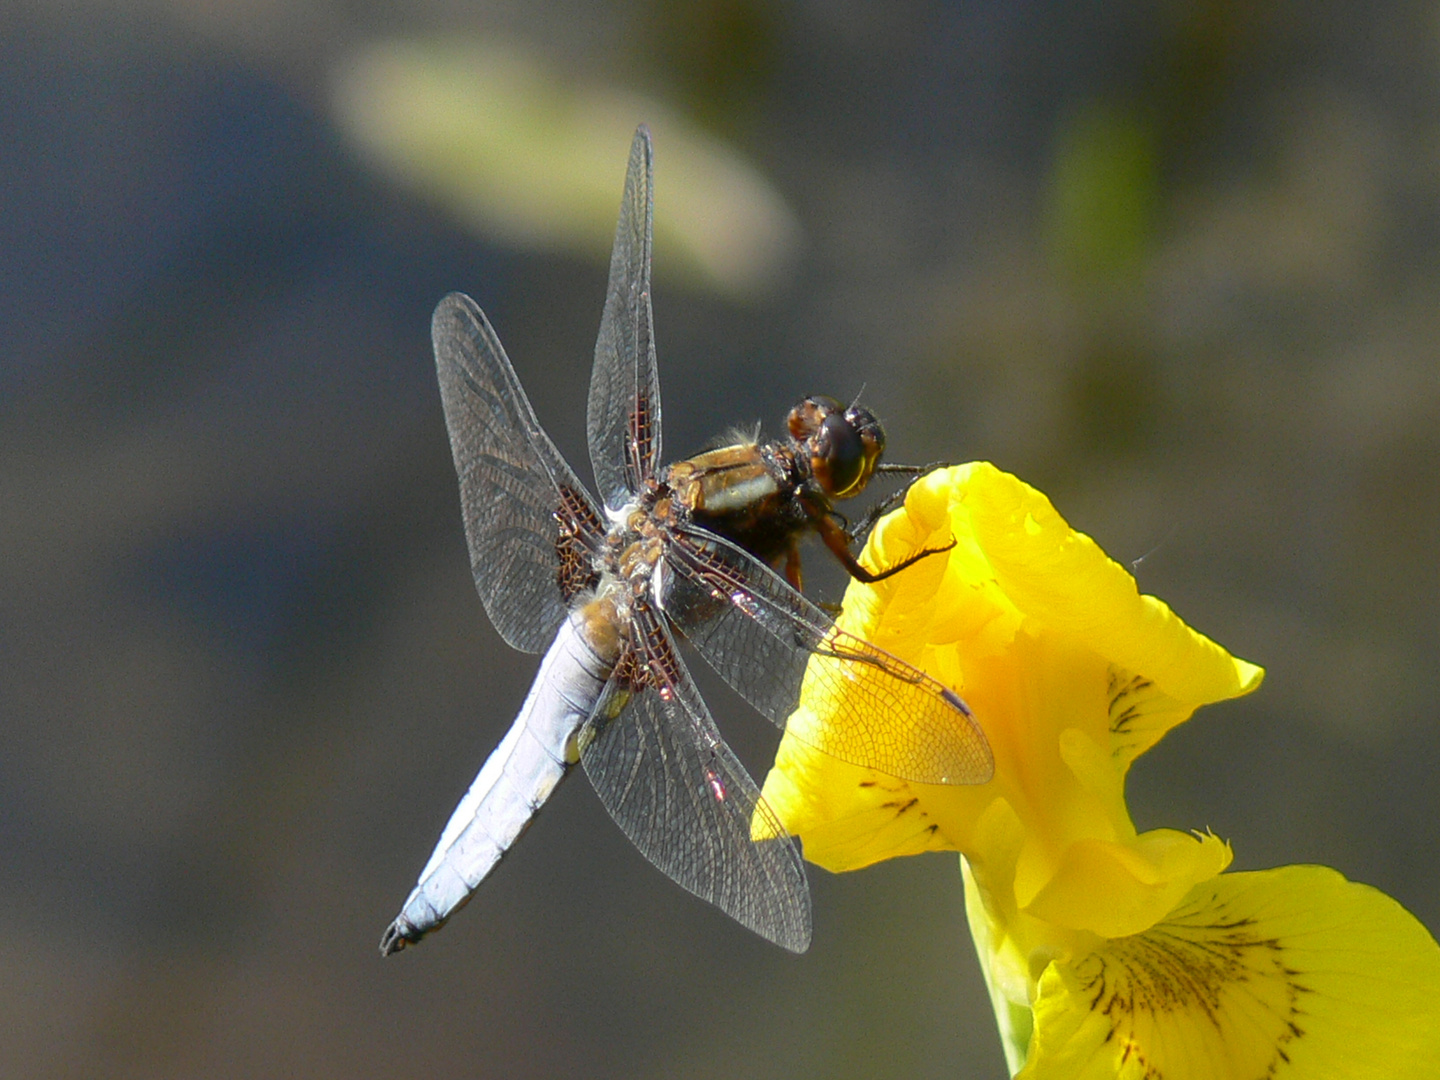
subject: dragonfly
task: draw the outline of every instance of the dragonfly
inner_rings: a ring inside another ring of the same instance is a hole
[[[809,892],[799,851],[718,729],[678,649],[685,640],[756,710],[783,729],[806,677],[849,706],[812,741],[823,752],[909,781],[949,784],[983,784],[993,773],[993,757],[980,725],[955,690],[838,626],[801,592],[796,538],[814,530],[853,572],[874,580],[906,568],[914,559],[874,573],[856,562],[829,500],[859,493],[877,469],[885,434],[869,410],[816,396],[791,409],[784,441],[745,441],[661,466],[661,410],[650,292],[653,203],[651,139],[643,124],[632,143],[589,391],[586,432],[599,500],[592,497],[542,429],[490,322],[471,298],[452,292],[435,309],[432,334],[443,405],[457,473],[473,579],[489,619],[510,647],[544,655],[531,689],[511,726],[451,816],[416,885],[380,943],[385,956],[419,940],[467,902],[577,762],[615,823],[646,858],[677,883],[765,938],[796,953],[808,949],[812,933]],[[877,715],[904,718],[905,738],[862,718]]]

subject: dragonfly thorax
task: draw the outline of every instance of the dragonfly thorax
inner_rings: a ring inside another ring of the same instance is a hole
[[[652,480],[640,494],[620,507],[605,511],[608,527],[588,548],[594,596],[610,605],[609,615],[623,625],[630,618],[633,603],[644,601],[653,594],[653,581],[664,550],[666,530],[673,522],[668,489]]]

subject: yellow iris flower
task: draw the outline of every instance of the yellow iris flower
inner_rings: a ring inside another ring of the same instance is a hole
[[[987,463],[932,472],[912,487],[903,508],[880,522],[864,556],[871,566],[891,565],[922,547],[955,546],[873,586],[851,583],[840,624],[961,691],[986,732],[996,760],[993,780],[973,787],[915,785],[813,751],[814,731],[842,704],[808,679],[776,759],[763,793],[787,829],[802,838],[806,858],[835,872],[891,857],[933,850],[961,851],[969,919],[1013,1074],[1026,1080],[1328,1078],[1440,1076],[1440,948],[1424,926],[1387,895],[1314,865],[1226,875],[1230,846],[1214,835],[1160,829],[1137,834],[1126,808],[1123,783],[1130,764],[1199,706],[1250,692],[1264,673],[1188,627],[1161,600],[1138,593],[1133,577],[1062,519],[1043,494]],[[871,723],[904,726],[904,716],[876,716]]]

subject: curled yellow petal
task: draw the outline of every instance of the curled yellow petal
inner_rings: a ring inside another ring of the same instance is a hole
[[[1060,927],[1083,930],[1108,938],[1124,937],[1147,929],[1166,916],[1192,887],[1221,873],[1232,859],[1228,844],[1213,835],[1195,836],[1163,828],[1144,834],[1129,843],[1095,840],[1079,840],[1067,846],[1057,871],[1024,910],[1026,914]]]
[[[1440,948],[1424,926],[1390,897],[1319,866],[1287,866],[1275,870],[1221,875],[1198,885],[1172,913],[1142,933],[1106,941],[1092,951],[1050,964],[1039,979],[1028,1059],[1019,1076],[1025,1080],[1163,1078],[1167,1080],[1287,1080],[1374,1080],[1435,1075],[1440,1057]]]
[[[919,545],[945,544],[944,529],[953,529],[961,559],[973,567],[967,576],[973,586],[993,584],[1024,617],[1090,643],[1095,651],[1119,666],[1143,674],[1175,699],[1197,705],[1245,694],[1258,686],[1264,672],[1189,627],[1158,598],[1140,594],[1133,577],[1086,535],[1071,528],[1041,492],[984,461],[930,473],[915,485],[906,501],[907,528],[895,519],[876,534],[876,561],[886,564]],[[931,527],[929,536],[917,536],[916,524]]]

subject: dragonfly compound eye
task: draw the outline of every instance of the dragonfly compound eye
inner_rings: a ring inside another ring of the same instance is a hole
[[[868,409],[858,405],[852,405],[845,413],[845,417],[860,437],[864,450],[865,466],[861,482],[862,486],[870,479],[885,449],[885,434],[880,422]]]
[[[873,473],[878,456],[877,444],[872,436],[855,426],[846,415],[832,414],[824,418],[817,433],[810,441],[811,463],[815,478],[827,495],[836,498],[846,498],[859,493]]]

